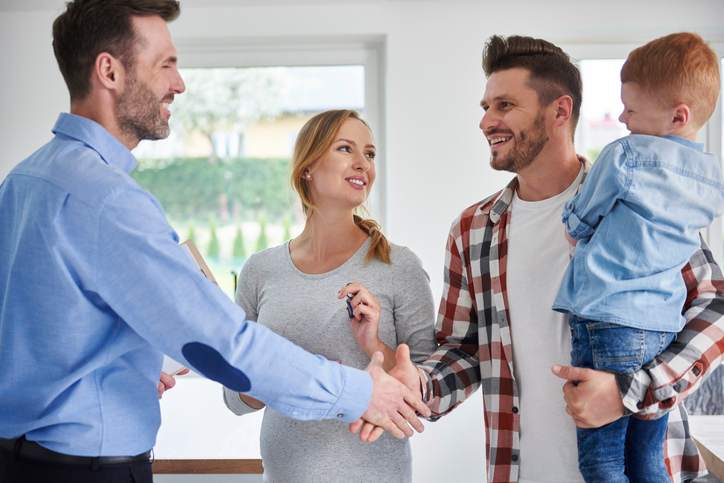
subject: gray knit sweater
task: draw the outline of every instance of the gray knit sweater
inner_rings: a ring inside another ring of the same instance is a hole
[[[413,360],[424,360],[434,349],[434,307],[428,278],[417,256],[406,248],[392,245],[391,266],[376,260],[365,263],[364,258],[369,246],[369,239],[347,262],[332,271],[321,274],[307,274],[300,271],[292,264],[287,243],[251,256],[243,267],[236,298],[250,320],[255,320],[311,352],[356,368],[365,369],[370,359],[357,345],[351,332],[344,300],[337,299],[337,291],[348,282],[359,281],[378,298],[381,306],[379,338],[393,350],[401,342],[409,344]],[[363,482],[378,483],[411,481],[411,459],[409,442],[384,435],[374,444],[362,444],[356,435],[349,434],[346,424],[333,420],[305,422],[290,419],[266,408],[261,431],[261,448],[266,480],[278,483]],[[239,415],[254,411],[241,401],[237,393],[224,388],[224,399],[230,410]]]

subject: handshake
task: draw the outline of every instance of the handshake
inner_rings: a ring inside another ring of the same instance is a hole
[[[432,414],[430,410],[423,402],[418,371],[411,361],[408,345],[402,344],[397,347],[395,354],[395,365],[388,374],[383,368],[383,353],[375,352],[367,369],[372,379],[372,395],[367,409],[360,419],[350,425],[350,432],[359,433],[360,439],[365,442],[374,442],[386,431],[398,439],[413,436],[413,431],[422,432],[424,428],[417,415],[428,417]]]

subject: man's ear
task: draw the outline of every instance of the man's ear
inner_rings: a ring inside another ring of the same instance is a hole
[[[101,52],[96,58],[92,75],[100,85],[109,90],[119,90],[123,87],[125,71],[123,64],[114,56],[106,52]]]
[[[691,112],[689,106],[685,104],[681,103],[674,107],[673,111],[672,122],[672,127],[676,130],[687,127],[691,120]]]
[[[571,118],[573,113],[573,100],[571,96],[567,95],[562,95],[553,101],[553,105],[555,112],[555,124],[558,126],[566,124]]]

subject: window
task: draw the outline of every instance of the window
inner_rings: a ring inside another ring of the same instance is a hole
[[[602,148],[609,143],[628,134],[624,125],[617,120],[623,108],[620,98],[620,85],[619,74],[624,59],[592,59],[579,61],[578,65],[580,69],[584,87],[583,100],[580,117],[576,133],[576,150],[591,161],[595,161]]]

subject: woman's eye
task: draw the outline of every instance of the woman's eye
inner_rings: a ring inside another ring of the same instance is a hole
[[[366,156],[369,160],[374,161],[376,157],[376,153],[374,152],[370,152],[366,153]]]
[[[347,145],[343,145],[339,147],[338,150],[349,153],[353,152],[352,151],[351,147]]]

